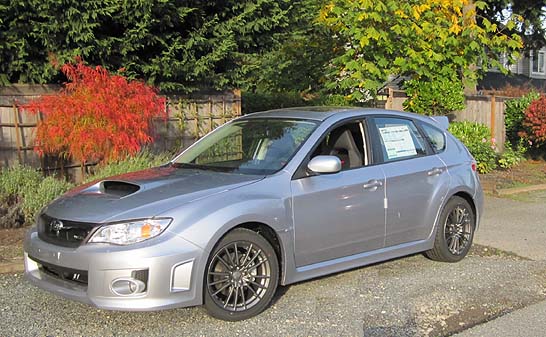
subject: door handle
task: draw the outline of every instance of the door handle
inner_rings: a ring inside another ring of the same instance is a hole
[[[363,185],[363,188],[369,190],[375,190],[383,184],[382,182],[375,179],[372,179]]]
[[[429,171],[427,173],[428,176],[432,176],[439,175],[442,173],[443,173],[444,169],[436,167]]]

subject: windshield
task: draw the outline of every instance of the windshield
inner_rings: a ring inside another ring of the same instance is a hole
[[[283,168],[296,152],[299,147],[316,127],[317,123],[309,121],[278,119],[249,119],[230,123],[209,134],[174,160],[176,166],[215,170],[248,174],[271,174]]]

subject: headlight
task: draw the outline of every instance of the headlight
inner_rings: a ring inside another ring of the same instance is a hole
[[[143,241],[154,237],[162,233],[169,225],[173,220],[170,218],[161,218],[157,219],[152,219],[136,220],[123,223],[108,224],[101,227],[95,232],[88,242],[97,243],[108,243],[122,245],[127,245]]]

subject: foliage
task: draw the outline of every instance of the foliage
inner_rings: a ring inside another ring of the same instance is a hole
[[[546,45],[546,39],[545,41],[546,32],[544,24],[546,0],[486,0],[487,6],[480,9],[480,17],[487,18],[490,22],[494,22],[499,26],[503,25],[507,18],[507,16],[518,15],[520,19],[517,25],[511,27],[510,32],[519,34],[523,39],[525,43],[526,49],[538,49]]]
[[[531,102],[525,111],[525,115],[522,122],[523,130],[519,135],[535,147],[540,147],[546,144],[546,96],[542,96]]]
[[[25,214],[25,218],[27,221],[32,221],[37,213],[45,206],[53,200],[67,191],[74,186],[72,183],[50,176],[45,178],[38,184],[34,193],[25,195],[23,205],[23,210]]]
[[[236,85],[255,65],[260,55],[277,46],[280,38],[278,34],[291,30],[290,24],[292,12],[300,6],[302,1],[277,0],[173,1],[156,0],[126,1],[107,0],[101,1],[53,0],[18,0],[6,5],[0,5],[0,64],[0,76],[3,83],[49,83],[63,80],[49,62],[52,58],[61,64],[71,61],[76,56],[82,56],[89,64],[102,65],[111,72],[124,67],[127,78],[145,78],[161,89],[188,92],[204,87],[224,88]]]
[[[408,1],[386,0],[370,1],[334,0],[321,11],[321,21],[328,25],[339,38],[343,52],[333,60],[332,76],[328,79],[327,86],[345,93],[355,101],[373,97],[378,89],[382,88],[391,76],[407,76],[414,80],[434,82],[441,79],[452,80],[465,80],[465,85],[474,83],[478,76],[478,71],[474,65],[481,64],[479,71],[487,71],[491,66],[503,69],[497,56],[505,54],[513,61],[518,55],[517,51],[522,47],[521,38],[516,34],[509,36],[503,33],[500,27],[484,19],[479,26],[476,22],[476,7],[481,8],[487,5],[481,1],[476,1],[474,6],[470,0],[449,1],[445,0],[412,0]],[[516,21],[508,19],[506,26],[513,26]]]
[[[521,97],[509,100],[505,102],[506,107],[505,112],[505,123],[506,135],[509,142],[514,143],[518,142],[520,138],[519,133],[523,131],[523,127],[522,123],[525,116],[525,111],[533,101],[539,98],[541,96],[536,92],[529,92],[529,93]]]
[[[118,161],[98,166],[93,174],[91,175],[84,181],[85,183],[108,177],[130,172],[132,172],[159,166],[168,162],[172,157],[170,154],[166,153],[155,155],[147,151],[142,151],[137,154]]]
[[[462,82],[458,80],[439,79],[433,82],[427,81],[412,80],[404,82],[406,93],[409,97],[404,103],[404,109],[409,111],[426,115],[444,115],[457,110],[461,110],[465,108],[464,99],[464,92]]]
[[[533,84],[530,79],[529,81],[520,85],[513,85],[509,83],[498,89],[488,90],[482,90],[483,93],[499,96],[512,97],[516,98],[524,96],[529,94],[532,92],[540,91]]]
[[[30,167],[22,166],[16,166],[2,170],[0,174],[0,198],[11,207],[16,208],[20,208],[23,218],[19,225],[32,223],[38,211],[54,199],[72,187],[72,184],[62,180],[51,177],[43,178],[40,173]]]
[[[523,145],[524,141],[520,138],[520,143],[516,147],[516,149],[513,149],[511,144],[509,141],[505,142],[505,149],[503,153],[499,155],[498,162],[499,166],[504,169],[509,169],[517,165],[525,160],[525,154],[527,150],[525,146]]]
[[[246,91],[274,94],[288,92],[297,92],[303,94],[314,93],[322,91],[327,66],[336,53],[334,37],[327,28],[317,20],[321,7],[326,4],[329,0],[296,0],[287,14],[289,29],[279,32],[276,37],[278,43],[271,49],[249,58],[245,65],[248,70],[243,79],[238,81],[238,85]]]
[[[321,93],[314,95],[303,95],[297,92],[289,91],[287,92],[272,93],[260,92],[243,92],[242,97],[242,112],[243,114],[274,109],[293,107],[310,106],[347,106],[350,102],[342,95]]]
[[[466,121],[461,122],[454,122],[450,124],[449,131],[463,143],[468,149],[476,161],[477,163],[477,168],[479,173],[487,173],[495,169],[497,165],[496,163],[495,140],[491,138],[491,131],[486,125],[478,123]]]
[[[153,141],[150,135],[152,118],[158,116],[166,116],[164,98],[158,96],[154,89],[139,81],[129,81],[122,76],[109,74],[105,69],[99,66],[94,68],[85,65],[80,61],[76,64],[64,64],[61,69],[70,81],[58,94],[40,97],[24,107],[34,114],[42,112],[46,118],[38,124],[36,132],[36,150],[41,154],[61,155],[84,163],[90,161],[106,161],[117,160],[138,152],[143,144]]]
[[[260,111],[282,108],[299,106],[312,105],[312,102],[303,98],[299,93],[295,92],[270,93],[260,92],[250,92],[244,91],[242,94],[242,112],[245,114]]]

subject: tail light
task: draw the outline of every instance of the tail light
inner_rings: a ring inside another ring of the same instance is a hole
[[[476,172],[477,170],[477,166],[476,162],[473,161],[471,164],[471,167],[472,171]]]

